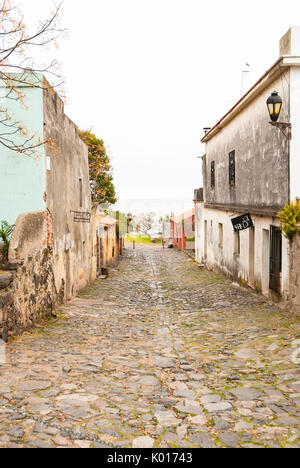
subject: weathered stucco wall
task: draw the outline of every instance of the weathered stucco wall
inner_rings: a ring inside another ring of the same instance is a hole
[[[284,100],[280,120],[289,122],[289,71],[287,70],[270,85],[231,121],[206,143],[205,186],[205,202],[214,205],[230,206],[267,209],[275,209],[289,201],[289,143],[287,139],[278,129],[271,126],[265,101],[272,91],[277,90]],[[235,150],[235,187],[230,187],[229,180],[229,154]],[[211,188],[211,161],[215,161],[215,189]]]
[[[51,139],[54,144],[54,149],[47,145],[46,150],[47,169],[46,180],[46,199],[47,207],[52,216],[53,226],[54,271],[56,284],[56,288],[60,290],[63,283],[65,283],[65,300],[73,296],[90,281],[95,279],[96,247],[93,235],[92,209],[89,178],[88,148],[79,137],[77,127],[64,113],[64,104],[55,92],[44,91],[44,139]],[[76,222],[74,212],[86,213],[91,215],[91,222]]]
[[[254,231],[248,229],[240,232],[240,246],[238,252],[231,220],[232,215],[237,216],[243,213],[234,213],[230,211],[226,211],[206,208],[204,215],[204,252],[203,256],[209,269],[220,271],[234,279],[239,279],[243,284],[248,284],[260,292],[267,296],[271,295],[269,288],[269,272],[270,230],[270,226],[280,226],[280,222],[278,219],[264,216],[253,216]],[[282,260],[281,293],[286,300],[289,294],[289,269],[288,260],[289,256],[288,252],[289,248],[288,241],[283,238],[282,247]],[[222,241],[220,244],[219,225],[222,224]]]
[[[291,301],[293,311],[298,315],[300,315],[300,235],[296,235],[293,239],[290,244],[290,303]]]

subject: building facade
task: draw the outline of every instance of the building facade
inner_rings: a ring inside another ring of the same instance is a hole
[[[172,241],[173,247],[183,250],[194,252],[195,250],[195,209],[192,210],[171,218],[171,223]]]
[[[212,128],[208,129],[202,141],[207,146],[203,160],[203,201],[196,202],[196,258],[199,263],[204,263],[210,268],[218,270],[256,289],[266,295],[289,297],[289,242],[281,235],[280,222],[276,215],[284,205],[300,196],[300,186],[299,181],[300,161],[299,156],[300,144],[300,27],[290,29],[280,42],[280,58],[234,106]],[[280,117],[281,122],[290,123],[292,127],[292,136],[291,140],[278,129],[270,125],[266,100],[275,89],[283,99],[283,105]],[[232,220],[245,215],[244,224],[237,222],[234,229]]]
[[[18,226],[19,216],[25,213],[44,213],[46,230],[43,247],[51,251],[56,290],[63,291],[64,300],[69,299],[88,283],[96,277],[96,247],[93,240],[92,208],[87,147],[79,137],[77,126],[64,114],[64,103],[40,74],[33,78],[38,81],[34,86],[22,84],[23,102],[8,100],[5,104],[15,119],[21,122],[29,135],[35,135],[36,139],[46,143],[39,147],[35,155],[30,157],[23,154],[18,154],[1,146],[0,151],[0,218]],[[22,253],[20,231],[16,228],[12,237],[9,260],[15,263],[25,260],[19,257]],[[0,91],[4,95],[5,89]]]

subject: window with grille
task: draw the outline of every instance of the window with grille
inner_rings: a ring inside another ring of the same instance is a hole
[[[215,161],[212,161],[211,164],[211,188],[214,189],[215,187]]]
[[[235,171],[235,151],[233,151],[229,153],[229,185],[234,188],[236,180]]]

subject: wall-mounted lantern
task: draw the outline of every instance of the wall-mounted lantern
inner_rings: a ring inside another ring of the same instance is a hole
[[[277,127],[284,134],[286,138],[291,139],[291,123],[287,122],[278,122],[279,117],[281,110],[283,102],[277,91],[274,91],[269,97],[266,102],[271,120],[269,123],[273,126]]]
[[[133,230],[132,229],[131,223],[133,219],[133,215],[130,213],[128,213],[127,216],[127,233],[128,233]]]

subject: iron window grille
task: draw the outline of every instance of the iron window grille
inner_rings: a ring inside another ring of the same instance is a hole
[[[211,188],[214,189],[215,189],[215,161],[212,161],[211,164]]]
[[[235,187],[236,180],[235,167],[235,151],[233,151],[229,153],[229,183],[230,187]]]

